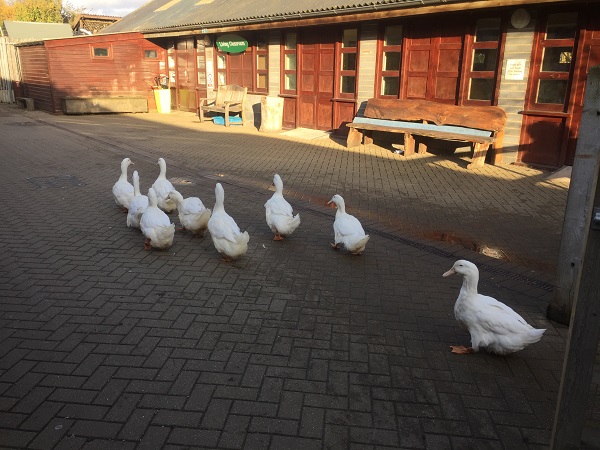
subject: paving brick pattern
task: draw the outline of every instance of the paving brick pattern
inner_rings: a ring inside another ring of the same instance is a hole
[[[319,448],[540,449],[548,446],[567,330],[544,319],[566,188],[544,181],[544,174],[531,169],[487,167],[477,174],[466,171],[463,157],[419,157],[408,161],[373,145],[350,152],[334,140],[304,141],[260,134],[248,127],[228,129],[200,123],[189,113],[106,116],[55,116],[0,106],[2,217],[0,227],[0,448],[195,448],[302,449]],[[247,255],[232,263],[222,263],[208,236],[202,240],[178,230],[171,250],[145,252],[141,232],[125,227],[125,217],[109,193],[124,156],[133,159],[144,190],[156,179],[158,156],[166,157],[169,178],[176,178],[183,196],[198,195],[211,208],[216,180],[224,184],[226,209],[251,236]],[[448,344],[468,343],[468,334],[456,325],[452,309],[460,284],[459,277],[440,277],[460,256],[481,264],[481,291],[506,301],[535,326],[548,328],[542,341],[511,357],[450,354]],[[322,204],[338,192],[373,236],[361,257],[331,250],[333,212]],[[264,219],[264,207],[273,172],[282,174],[290,202],[301,212],[302,224],[293,236],[275,243]],[[454,242],[438,242],[430,238],[441,232],[461,234],[514,256],[510,261],[490,258]]]

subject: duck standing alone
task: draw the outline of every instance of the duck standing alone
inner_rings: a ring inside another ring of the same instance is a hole
[[[124,158],[121,163],[121,173],[117,182],[113,185],[112,192],[114,198],[117,205],[121,207],[125,211],[129,210],[129,205],[134,195],[134,187],[127,179],[128,166],[133,164],[130,158]]]
[[[130,227],[140,228],[140,223],[141,217],[147,208],[148,206],[148,197],[141,194],[139,184],[139,175],[137,171],[133,171],[133,177],[134,196],[130,203],[127,218],[127,226]]]
[[[345,204],[344,199],[336,193],[327,204],[334,204],[337,208],[334,224],[333,223],[335,243],[330,243],[331,247],[337,250],[342,245],[354,255],[359,255],[364,251],[370,235],[366,235],[363,228],[357,218],[345,212]]]
[[[513,309],[491,297],[477,293],[479,271],[476,265],[466,260],[457,260],[452,268],[443,274],[444,278],[455,273],[463,276],[463,283],[457,300],[454,307],[455,318],[468,329],[471,336],[471,347],[457,346],[451,346],[452,352],[461,354],[477,352],[480,348],[484,348],[493,353],[500,355],[505,355],[521,350],[527,346],[540,340],[546,329],[535,329],[530,325],[517,313]]]
[[[149,250],[153,247],[162,250],[170,248],[173,244],[175,229],[175,225],[171,223],[169,218],[157,205],[157,197],[153,188],[148,189],[148,196],[149,204],[146,210],[143,214],[140,221],[140,227],[142,232],[146,239],[144,246],[145,250]]]
[[[283,196],[283,183],[281,177],[276,173],[272,182],[275,187],[275,191],[270,199],[265,203],[266,219],[267,224],[275,234],[274,240],[283,240],[283,236],[291,235],[300,224],[300,215],[293,216],[293,211],[292,207]]]
[[[189,197],[184,199],[183,195],[175,190],[172,190],[166,198],[167,201],[172,200],[176,203],[180,222],[183,228],[188,230],[197,236],[203,237],[208,226],[208,222],[211,216],[211,210],[206,208],[198,197]]]
[[[227,214],[224,208],[224,191],[221,184],[217,183],[215,189],[215,203],[211,217],[208,222],[208,228],[214,245],[218,252],[223,256],[223,260],[228,262],[234,260],[243,255],[247,252],[249,239],[249,235],[247,231],[242,233],[233,218]]]
[[[175,189],[171,182],[166,177],[166,171],[167,169],[166,162],[163,157],[159,158],[157,163],[160,169],[159,175],[152,186],[156,194],[159,208],[165,212],[169,213],[176,209],[177,205],[173,199],[167,200],[169,193]]]

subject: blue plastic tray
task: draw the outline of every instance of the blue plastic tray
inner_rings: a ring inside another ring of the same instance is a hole
[[[230,125],[235,124],[242,124],[242,118],[237,116],[231,116],[230,115],[229,120]],[[224,116],[215,116],[217,117],[213,117],[213,123],[219,125],[225,125],[225,120]]]

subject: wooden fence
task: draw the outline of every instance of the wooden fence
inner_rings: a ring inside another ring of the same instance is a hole
[[[12,81],[20,81],[20,68],[17,50],[7,37],[0,37],[0,103],[15,103]]]

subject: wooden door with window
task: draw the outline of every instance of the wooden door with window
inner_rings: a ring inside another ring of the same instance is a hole
[[[565,164],[572,164],[573,155],[567,155],[570,131],[573,124],[575,91],[572,87],[572,79],[574,72],[575,51],[577,47],[579,26],[578,21],[579,15],[577,11],[576,10],[549,12],[540,16],[533,47],[528,88],[526,95],[518,158],[520,162],[549,167],[559,167]]]
[[[333,108],[335,60],[335,33],[324,31],[302,33],[299,55],[300,60],[298,89],[299,87],[298,107],[299,117],[298,126],[312,129],[331,130],[333,119]]]
[[[197,111],[196,90],[197,75],[196,62],[196,53],[194,43],[194,37],[177,40],[176,48],[176,58],[177,84],[176,88],[178,105],[179,110],[193,112]]]
[[[465,33],[465,27],[455,23],[444,23],[430,21],[426,23],[411,23],[406,37],[403,64],[405,71],[402,85],[401,98],[412,99],[425,99],[443,103],[456,104],[458,99],[462,57],[463,51],[463,37]]]

